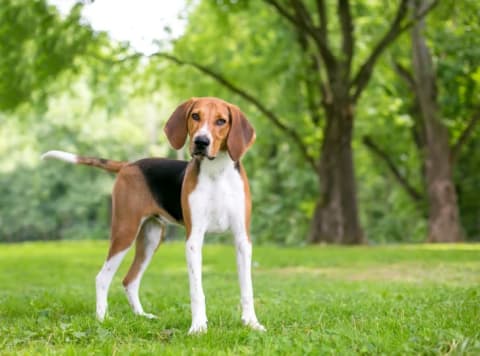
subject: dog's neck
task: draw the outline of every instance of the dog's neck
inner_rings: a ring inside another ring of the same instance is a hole
[[[215,159],[211,160],[205,159],[198,161],[200,171],[200,175],[205,175],[211,178],[222,176],[226,172],[231,171],[229,170],[235,169],[236,163],[232,160],[227,151],[220,151],[217,155]]]

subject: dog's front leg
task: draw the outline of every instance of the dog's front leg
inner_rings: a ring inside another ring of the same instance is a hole
[[[199,333],[207,331],[207,322],[205,302],[205,298],[202,285],[202,250],[204,235],[204,233],[200,233],[191,233],[186,243],[186,255],[189,278],[190,292],[191,302],[192,322],[191,326],[189,330],[189,334]]]
[[[246,233],[235,233],[235,239],[238,273],[241,295],[242,317],[242,322],[246,325],[256,330],[265,331],[265,327],[258,322],[255,312],[254,307],[253,288],[252,284],[251,271],[252,244]]]

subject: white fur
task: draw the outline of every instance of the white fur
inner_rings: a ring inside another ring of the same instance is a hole
[[[139,297],[139,289],[142,277],[146,269],[152,258],[154,253],[158,246],[160,244],[163,226],[153,220],[148,220],[143,227],[144,239],[144,248],[145,258],[135,279],[130,282],[125,288],[128,300],[135,314],[144,316],[150,318],[155,318],[155,315],[149,313],[145,313],[141,304]]]
[[[200,233],[211,232],[223,232],[231,229],[231,224],[237,222],[245,223],[245,202],[244,185],[239,173],[234,167],[234,163],[230,158],[227,153],[223,152],[218,154],[214,160],[203,159],[201,163],[200,172],[195,189],[191,193],[189,197],[190,212],[192,221],[192,228],[196,230]]]
[[[207,322],[205,302],[205,297],[202,285],[202,255],[201,251],[203,242],[204,234],[195,234],[192,232],[186,244],[186,252],[189,280],[191,304],[192,318],[192,324],[189,330],[189,334],[199,333],[207,330]]]
[[[71,163],[78,163],[78,159],[77,156],[71,153],[66,152],[62,151],[53,150],[45,153],[41,156],[42,161],[43,160],[48,159],[57,159]]]
[[[206,136],[210,141],[211,143],[213,140],[212,135],[208,127],[208,123],[205,123],[196,133],[192,140],[193,142],[197,136]],[[211,153],[212,145],[209,145],[207,154],[210,156],[212,155]]]
[[[111,282],[123,259],[131,246],[129,247],[106,260],[102,268],[96,277],[96,315],[99,322],[104,320],[108,305],[107,296],[108,298],[108,292]],[[143,218],[140,223],[136,233],[135,238],[136,239],[141,230],[142,226],[146,219],[147,218]]]
[[[113,256],[105,262],[102,268],[98,274],[96,278],[96,313],[98,321],[103,321],[107,310],[107,300],[108,290],[111,283],[113,277],[125,255],[128,252],[129,248],[124,250]]]
[[[188,333],[196,333],[206,331],[207,327],[207,321],[205,303],[205,298],[202,285],[202,248],[205,232],[221,232],[229,230],[234,234],[237,251],[237,263],[241,293],[242,315],[242,321],[254,329],[265,330],[258,322],[255,314],[253,302],[253,291],[251,277],[251,244],[248,239],[245,222],[245,195],[243,181],[234,163],[226,152],[222,152],[213,160],[202,160],[196,186],[189,196],[189,207],[191,216],[192,230],[186,245],[186,254],[189,274],[192,318],[192,325]]]
[[[265,331],[264,326],[259,323],[256,316],[254,308],[253,285],[252,286],[251,271],[252,245],[247,236],[241,233],[235,233],[235,239],[238,274],[240,287],[241,297],[242,315],[241,319],[244,324],[256,330]]]

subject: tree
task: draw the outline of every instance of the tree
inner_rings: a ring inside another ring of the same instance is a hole
[[[34,101],[45,101],[47,89],[58,78],[59,74],[67,70],[74,70],[77,64],[75,60],[78,56],[86,54],[87,49],[94,41],[94,33],[89,27],[80,25],[81,5],[77,4],[66,18],[62,19],[55,7],[49,6],[45,0],[9,0],[2,2],[0,9],[0,75],[2,79],[0,83],[0,111],[9,111],[13,110],[23,103]]]
[[[307,1],[293,0],[287,3],[271,0],[264,1],[285,21],[284,25],[293,30],[296,36],[303,60],[307,65],[305,79],[308,94],[303,97],[309,110],[311,123],[316,127],[322,128],[324,138],[314,144],[314,154],[310,146],[305,143],[299,130],[286,123],[279,114],[269,108],[261,99],[217,71],[194,60],[186,60],[169,54],[159,53],[158,55],[180,64],[190,65],[202,72],[255,106],[271,123],[285,134],[297,147],[305,160],[316,174],[320,192],[311,224],[309,240],[314,243],[322,241],[351,244],[363,242],[363,234],[358,215],[352,142],[355,117],[355,107],[370,79],[374,68],[380,56],[391,43],[402,33],[413,25],[416,20],[425,16],[437,2],[433,2],[424,11],[408,20],[408,0],[399,1],[394,17],[387,29],[363,60],[356,56],[357,44],[351,5],[348,0],[338,0],[336,8],[338,19],[338,28],[331,24],[330,17],[331,10],[323,0],[317,1],[314,6]],[[336,34],[340,39],[341,46],[337,51],[332,44],[332,39]],[[325,122],[320,119],[320,105]]]
[[[69,14],[64,17],[44,0],[6,0],[0,7],[0,140],[0,241],[16,241],[42,239],[82,238],[86,236],[104,238],[108,236],[110,196],[112,177],[93,170],[72,169],[64,165],[46,164],[40,161],[40,154],[53,148],[94,155],[127,159],[145,155],[145,140],[142,126],[148,118],[146,107],[133,98],[134,85],[130,82],[137,65],[135,61],[115,66],[98,60],[99,53],[113,57],[119,56],[126,48],[109,41],[105,33],[96,33],[81,21],[81,5],[74,6]],[[118,138],[123,138],[127,145],[119,143]],[[157,100],[149,94],[149,103]]]
[[[410,110],[414,120],[414,124],[412,128],[412,137],[422,161],[420,169],[425,191],[416,189],[400,171],[391,156],[370,137],[364,137],[364,143],[368,148],[385,162],[397,180],[413,200],[417,202],[427,201],[428,211],[428,242],[455,242],[463,240],[463,230],[461,225],[456,188],[460,184],[455,184],[453,176],[453,169],[458,159],[462,147],[472,135],[475,127],[480,118],[480,112],[478,108],[474,110],[470,119],[463,127],[456,140],[451,144],[449,131],[442,116],[441,104],[439,102],[437,75],[432,54],[426,42],[425,35],[426,25],[424,20],[420,20],[413,28],[411,32],[412,63],[413,71],[411,72],[397,60],[394,64],[397,73],[407,84],[413,94],[414,102]],[[416,12],[421,12],[426,5],[426,1],[412,0],[412,5]],[[468,91],[459,91],[468,96]],[[464,67],[469,67],[467,62]]]
[[[413,83],[423,120],[426,143],[425,160],[427,189],[429,204],[429,234],[428,241],[433,242],[454,242],[462,240],[461,226],[459,216],[456,191],[453,181],[451,154],[449,143],[448,131],[439,118],[435,73],[430,52],[427,46],[423,33],[424,21],[420,20],[413,28],[412,35],[414,82]],[[417,14],[425,8],[425,1],[414,0],[414,7]]]

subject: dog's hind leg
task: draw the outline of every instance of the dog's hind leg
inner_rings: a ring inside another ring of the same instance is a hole
[[[136,224],[130,224],[124,221],[116,220],[116,222],[112,223],[112,235],[110,249],[106,260],[102,268],[96,277],[96,315],[99,322],[104,320],[107,309],[108,301],[107,303],[108,291],[113,277],[130,247],[132,243],[136,238],[141,227],[141,220]]]
[[[123,281],[123,283],[128,300],[135,314],[144,316],[148,318],[155,318],[155,315],[149,313],[145,313],[141,304],[139,296],[139,289],[142,277],[162,239],[165,231],[165,225],[158,222],[150,218],[144,225],[137,239],[135,257],[127,274]]]

